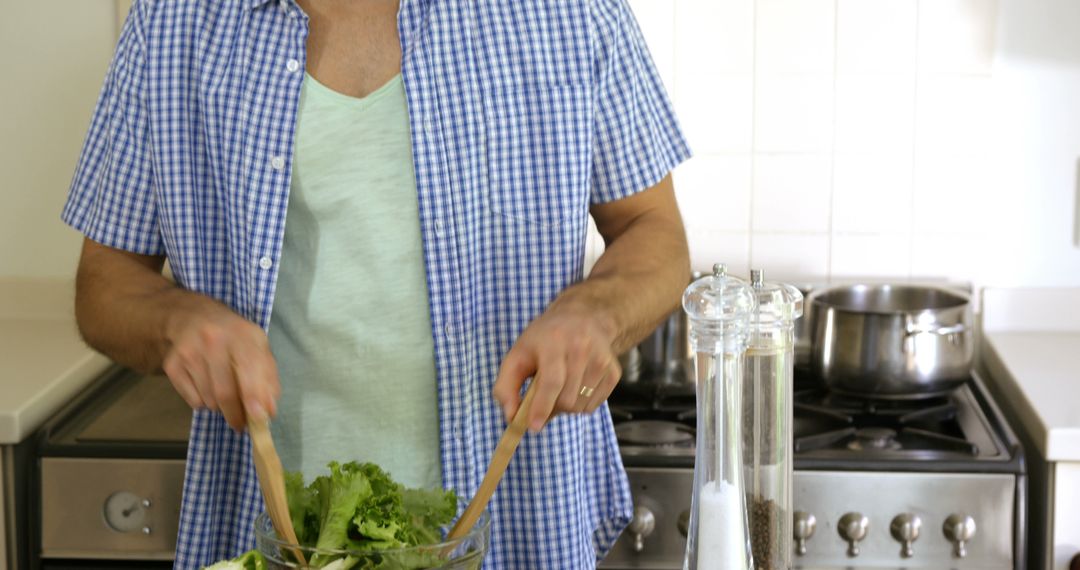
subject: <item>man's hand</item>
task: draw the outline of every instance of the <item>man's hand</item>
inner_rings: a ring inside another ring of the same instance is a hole
[[[498,377],[493,388],[493,395],[502,406],[508,422],[514,415],[520,402],[518,393],[525,378],[542,371],[533,378],[538,384],[527,424],[533,432],[540,430],[550,417],[558,413],[591,413],[610,395],[621,376],[621,370],[613,346],[616,334],[614,324],[586,306],[556,302],[528,326],[503,360]]]
[[[257,326],[211,298],[178,288],[161,274],[165,257],[141,255],[105,246],[85,239],[76,282],[76,317],[81,334],[88,344],[117,362],[145,372],[164,370],[176,390],[191,407],[221,411],[233,429],[243,430],[249,416],[257,420],[276,413],[275,402],[280,393],[278,376],[265,333]]]
[[[260,421],[276,413],[276,400],[280,395],[280,385],[275,362],[271,354],[267,337],[260,327],[210,299],[192,299],[186,310],[173,312],[166,322],[166,336],[170,346],[161,365],[175,389],[193,409],[205,408],[222,413],[229,425],[241,432],[249,419]]]
[[[670,177],[666,177],[654,186],[630,197],[591,207],[591,213],[607,247],[587,279],[564,290],[547,309],[528,326],[505,357],[493,389],[493,395],[502,407],[509,422],[520,404],[519,390],[529,375],[539,382],[527,425],[536,432],[555,413],[591,413],[605,401],[622,377],[617,355],[633,346],[656,327],[677,305],[690,276],[687,244]]]

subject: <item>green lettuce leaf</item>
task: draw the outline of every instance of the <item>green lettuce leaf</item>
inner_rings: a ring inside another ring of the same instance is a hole
[[[322,515],[316,548],[324,550],[340,550],[348,545],[348,537],[349,525],[354,515],[356,507],[372,496],[372,486],[362,470],[355,468],[355,464],[340,465],[334,461],[328,465],[331,472],[328,483],[322,483],[317,489],[324,494],[319,497]],[[320,555],[314,555],[312,562],[313,567],[325,561]]]
[[[292,472],[285,475],[286,490],[289,512],[299,544],[310,547],[314,545],[319,533],[320,525],[319,513],[317,509],[318,501],[314,488],[304,486],[302,474],[298,472]]]
[[[425,544],[433,544],[442,541],[441,527],[448,525],[453,519],[456,513],[457,497],[452,493],[437,489],[406,489],[403,493],[403,507],[410,524],[402,531],[402,540],[410,545]]]
[[[205,570],[267,570],[266,562],[262,555],[256,550],[252,550],[234,559],[219,562],[203,569]]]
[[[443,529],[454,519],[459,499],[453,492],[438,489],[407,489],[375,464],[353,462],[342,464],[330,462],[328,475],[319,476],[305,488],[300,473],[287,473],[286,482],[290,514],[301,545],[327,550],[347,550],[356,556],[328,555],[314,555],[310,567],[337,570],[416,570],[441,566],[445,561],[439,550],[388,553],[384,551],[437,543],[443,540]]]

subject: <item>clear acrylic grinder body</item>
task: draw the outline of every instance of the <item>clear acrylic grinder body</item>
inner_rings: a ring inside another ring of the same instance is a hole
[[[788,570],[792,568],[793,547],[792,510],[793,448],[792,428],[793,418],[794,322],[803,312],[803,296],[799,290],[790,285],[764,282],[762,271],[751,271],[751,284],[757,304],[750,320],[743,380],[742,435],[742,458],[745,464],[744,479],[752,554],[755,570]]]
[[[746,282],[727,275],[724,265],[716,265],[712,274],[692,282],[683,295],[683,306],[690,324],[690,338],[694,353],[697,417],[697,434],[693,494],[684,570],[747,570],[752,568],[745,496],[741,429],[743,364],[749,332],[749,322],[755,307],[755,295]]]

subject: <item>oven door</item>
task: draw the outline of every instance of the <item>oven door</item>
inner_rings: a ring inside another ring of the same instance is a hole
[[[170,569],[174,566],[172,561],[134,561],[112,560],[43,560],[41,566],[42,570],[142,570],[161,570]]]
[[[29,564],[19,568],[171,568],[177,535],[191,411],[164,377],[142,375],[116,366],[101,376],[45,423],[34,436],[34,453],[22,462],[29,499],[22,515],[30,530],[23,544]]]
[[[174,556],[185,463],[181,460],[46,457],[41,460],[41,556],[43,568],[88,568],[105,567],[158,568],[171,566]],[[120,560],[130,561],[119,565]]]

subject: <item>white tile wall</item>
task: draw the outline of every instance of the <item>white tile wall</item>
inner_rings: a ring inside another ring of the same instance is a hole
[[[832,227],[836,232],[851,232],[870,233],[874,232],[893,233],[909,231],[911,226],[912,181],[912,157],[909,149],[905,152],[859,153],[837,153],[834,157]]]
[[[754,2],[746,0],[679,0],[675,3],[675,28],[678,32],[675,39],[677,85],[682,91],[684,78],[707,72],[752,74],[754,70]],[[699,63],[708,60],[708,68],[703,68]]]
[[[753,142],[754,96],[753,76],[749,74],[732,74],[703,71],[692,75],[680,75],[679,84],[681,88],[675,98],[676,110],[680,118],[693,116],[695,120],[682,120],[685,134],[696,153],[703,154],[730,152],[746,153],[751,151]]]
[[[918,6],[919,16],[919,71],[932,72],[981,74],[990,72],[993,61],[998,0],[919,0]]]
[[[714,263],[719,262],[727,263],[733,272],[745,277],[749,273],[744,269],[750,266],[750,236],[745,232],[726,232],[715,230],[705,227],[687,227],[692,271],[709,271]]]
[[[754,160],[754,177],[752,218],[754,232],[825,232],[829,231],[831,175],[831,164],[829,154],[758,154]]]
[[[915,71],[917,27],[917,3],[912,0],[837,0],[837,73],[888,73],[911,72]]]
[[[750,154],[734,154],[730,155],[706,155],[687,162],[676,170],[674,177],[677,197],[681,205],[684,222],[688,227],[706,228],[714,230],[747,232],[750,228],[752,177],[752,158]]]
[[[993,82],[990,76],[937,75],[920,77],[916,92],[916,134],[919,153],[974,153],[994,150],[993,145],[1001,141],[999,132],[995,131]]]
[[[833,113],[834,79],[831,74],[758,74],[755,93],[754,134],[755,150],[765,152],[816,152],[827,151],[831,148],[833,135]]]
[[[916,157],[914,184],[914,199],[913,230],[919,233],[942,233],[968,235],[1001,231],[1007,226],[1007,219],[998,219],[1004,214],[997,209],[997,194],[992,176],[992,159],[984,155],[954,154],[927,154]]]
[[[911,238],[908,232],[894,234],[889,233],[871,234],[839,234],[832,237],[831,244],[831,276],[838,277],[907,277],[911,261]]]
[[[926,232],[914,234],[912,242],[912,258],[911,271],[913,275],[926,276],[936,276],[956,280],[966,279],[981,282],[995,282],[1001,275],[994,276],[994,272],[1005,273],[1010,272],[1009,259],[999,257],[996,251],[986,247],[988,236],[969,235],[954,233],[937,233]]]
[[[771,279],[796,281],[803,280],[818,281],[826,278],[829,274],[829,235],[825,233],[753,233],[752,237],[750,263],[752,267],[766,270]],[[745,275],[747,272],[737,272],[737,264],[732,264],[735,273]]]
[[[835,18],[834,14],[835,0],[759,0],[755,3],[757,8],[756,27],[756,71],[767,73],[831,72],[834,66]]]
[[[991,284],[1080,283],[1080,140],[1080,38],[1075,0],[646,0],[629,0],[652,18],[644,30],[655,54],[674,58],[672,95],[696,156],[675,174],[678,197],[686,218],[694,266],[705,269],[714,261],[752,264],[789,279],[872,277],[945,277]]]
[[[873,74],[869,75],[840,75],[836,81],[836,99],[835,148],[837,152],[850,152],[885,151],[910,153],[914,141],[915,91],[912,75]]]

